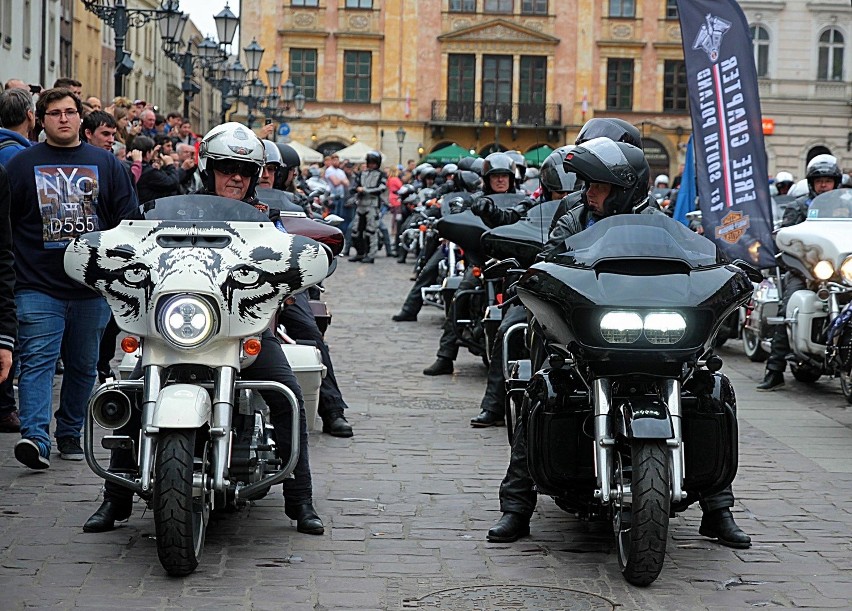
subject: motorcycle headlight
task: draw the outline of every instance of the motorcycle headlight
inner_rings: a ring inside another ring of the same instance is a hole
[[[639,339],[641,335],[643,327],[642,319],[638,313],[625,311],[612,311],[605,314],[601,319],[600,325],[601,333],[605,341],[609,343],[622,344],[632,343]]]
[[[682,315],[676,312],[654,312],[646,315],[643,322],[644,332],[646,338],[653,344],[675,344],[684,337],[686,329],[686,321]]]
[[[821,260],[814,266],[813,271],[815,277],[824,281],[830,279],[834,274],[835,270],[831,261],[825,260]]]
[[[843,262],[840,268],[840,273],[844,281],[848,284],[852,284],[852,255],[849,255]]]
[[[193,348],[202,344],[212,336],[215,330],[216,321],[215,314],[211,306],[204,300],[197,297],[186,295],[178,295],[168,299],[159,310],[158,325],[160,331],[166,339],[179,348]]]

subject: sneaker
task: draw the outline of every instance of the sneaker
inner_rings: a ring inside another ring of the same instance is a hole
[[[784,386],[785,384],[783,372],[779,371],[773,371],[767,370],[763,382],[756,387],[756,391],[763,392],[773,391]]]
[[[30,439],[23,438],[15,444],[14,451],[15,458],[21,463],[30,468],[39,470],[48,468],[51,464],[49,459],[50,449],[47,444]]]
[[[84,452],[80,444],[80,439],[76,437],[63,437],[61,438],[57,438],[57,448],[60,454],[60,458],[64,460],[77,461],[82,461],[84,458]]]
[[[18,410],[13,410],[0,416],[0,432],[9,433],[19,432],[21,423],[18,414]]]

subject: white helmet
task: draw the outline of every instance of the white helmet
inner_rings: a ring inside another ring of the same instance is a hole
[[[247,197],[253,196],[256,185],[266,161],[266,154],[264,144],[248,127],[236,122],[228,122],[212,128],[203,138],[199,147],[199,168],[202,180],[207,191],[215,192],[212,170],[215,169],[216,164],[226,161],[244,162],[256,166],[256,172],[252,177]]]
[[[788,192],[787,195],[794,197],[798,197],[809,194],[809,188],[808,184],[807,179],[801,179],[792,186]]]
[[[669,185],[669,179],[668,175],[662,174],[661,174],[656,177],[654,181],[654,185],[655,187],[661,182],[665,183],[665,187]]]
[[[789,183],[791,184],[795,182],[793,176],[790,172],[781,171],[777,173],[774,181],[776,185],[780,183]]]

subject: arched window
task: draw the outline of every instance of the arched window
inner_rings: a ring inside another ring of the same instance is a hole
[[[830,149],[822,145],[818,145],[813,147],[807,152],[806,159],[806,165],[815,157],[818,155],[827,154],[831,154]]]
[[[751,25],[750,31],[753,42],[754,59],[758,78],[769,77],[768,61],[769,63],[769,55],[770,39],[768,30],[764,26],[758,25]]]
[[[836,28],[827,28],[820,36],[818,47],[818,71],[817,78],[821,80],[842,80],[843,70],[844,40],[843,34]]]

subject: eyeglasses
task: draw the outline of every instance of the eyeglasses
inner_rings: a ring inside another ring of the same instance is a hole
[[[258,166],[250,163],[230,160],[231,161],[219,161],[214,165],[214,170],[222,174],[230,176],[236,174],[246,178],[250,178],[258,175]]]
[[[45,115],[52,118],[57,119],[64,115],[66,118],[71,119],[75,118],[79,114],[76,109],[71,109],[67,110],[53,110],[45,112]]]

